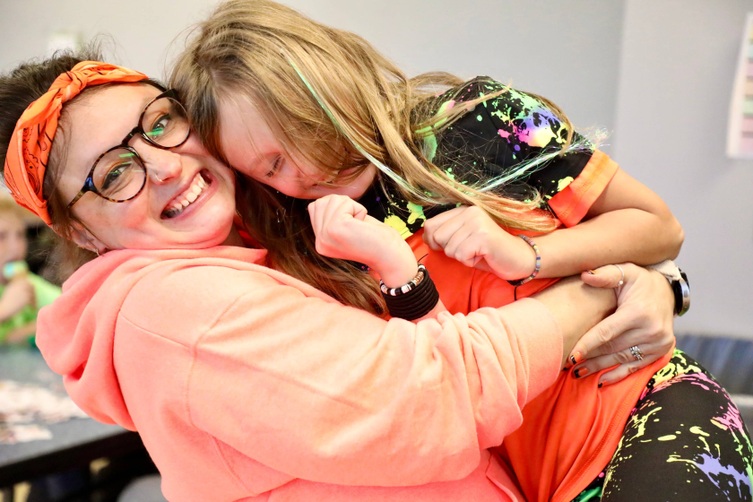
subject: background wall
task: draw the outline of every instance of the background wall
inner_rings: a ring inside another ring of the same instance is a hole
[[[678,215],[686,230],[686,243],[678,262],[689,272],[693,287],[693,307],[678,323],[678,331],[753,337],[753,311],[749,289],[753,273],[748,263],[753,255],[753,200],[747,195],[753,184],[753,161],[732,161],[724,153],[727,112],[746,10],[753,10],[750,0],[725,0],[723,9],[714,0],[570,0],[566,2],[491,0],[474,0],[470,7],[453,0],[282,0],[314,18],[361,34],[410,73],[441,69],[467,76],[486,74],[549,97],[565,109],[579,128],[603,127],[610,135],[604,148],[630,173],[657,191]],[[101,33],[109,35],[108,54],[112,61],[161,77],[181,45],[186,27],[208,16],[216,0],[152,1],[0,0],[0,71],[6,72],[25,59],[46,55],[50,41],[65,33],[87,39]]]
[[[753,338],[753,297],[751,293],[753,246],[753,161],[731,160],[725,154],[727,120],[734,75],[740,47],[746,12],[753,12],[753,3],[748,0],[726,0],[722,4],[709,0],[626,0],[624,13],[615,128],[618,132],[612,153],[626,169],[657,191],[669,204],[685,228],[686,240],[678,262],[689,272],[693,288],[693,304],[689,313],[677,322],[678,331],[730,335]]]

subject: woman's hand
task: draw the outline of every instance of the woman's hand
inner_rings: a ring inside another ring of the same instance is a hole
[[[470,267],[493,272],[502,279],[513,280],[528,277],[534,269],[536,257],[530,246],[521,239],[506,232],[481,208],[474,206],[461,206],[442,213],[426,221],[423,239],[432,250],[443,250],[446,255]]]
[[[411,249],[397,230],[369,216],[362,205],[346,196],[340,195],[328,195],[310,203],[308,209],[316,239],[316,251],[323,255],[334,258],[356,261],[367,265],[380,275],[383,282],[389,287],[400,287],[415,277],[418,265]]]
[[[660,273],[646,270],[632,264],[602,266],[592,272],[584,272],[580,278],[588,285],[603,288],[616,288],[618,303],[617,310],[585,334],[576,344],[569,360],[576,365],[573,371],[577,377],[582,377],[610,367],[616,367],[600,376],[600,384],[607,385],[618,381],[661,358],[673,348],[675,339],[673,331],[674,297],[668,281]]]

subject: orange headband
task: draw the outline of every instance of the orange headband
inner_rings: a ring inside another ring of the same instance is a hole
[[[29,105],[17,122],[7,151],[4,169],[5,183],[16,202],[39,216],[46,224],[51,225],[51,220],[43,194],[43,182],[49,156],[63,106],[89,86],[115,82],[136,82],[147,79],[146,75],[126,68],[94,61],[84,61],[75,65],[72,70],[58,76],[47,92]]]

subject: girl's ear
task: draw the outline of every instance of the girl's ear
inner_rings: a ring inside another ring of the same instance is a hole
[[[108,248],[88,230],[83,224],[76,220],[71,220],[71,228],[72,226],[71,239],[80,247],[86,249],[99,255],[104,253]]]

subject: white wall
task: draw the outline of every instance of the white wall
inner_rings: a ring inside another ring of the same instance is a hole
[[[578,124],[613,129],[619,47],[623,1],[577,0],[567,2],[567,7],[544,1],[520,2],[509,0],[474,0],[471,7],[454,0],[281,0],[319,20],[361,34],[411,74],[429,70],[448,70],[467,77],[486,74],[549,97],[566,109]],[[113,49],[108,55],[116,62],[158,77],[164,76],[163,69],[182,42],[176,39],[189,25],[206,17],[217,1],[211,0],[156,1],[152,0],[0,0],[0,71],[8,71],[24,59],[45,55],[49,37],[60,30],[80,33],[87,39],[99,33],[110,34],[114,40]]]
[[[747,194],[753,186],[753,161],[735,161],[725,158],[724,147],[729,96],[746,9],[753,11],[751,0],[625,0],[605,2],[598,0],[541,1],[474,0],[471,5],[453,0],[283,0],[319,20],[360,33],[410,73],[441,69],[465,75],[488,74],[559,102],[579,127],[601,126],[612,134],[606,149],[633,175],[664,196],[683,224],[688,235],[679,262],[690,275],[693,288],[693,309],[678,321],[678,330],[753,337],[753,310],[749,288],[753,274],[750,264],[753,253],[753,199]],[[88,38],[98,33],[110,33],[116,44],[110,54],[112,60],[161,77],[171,54],[180,49],[180,41],[173,42],[186,27],[208,15],[214,0],[162,1],[0,0],[0,71],[8,71],[20,61],[45,54],[49,37],[59,30],[73,30]]]
[[[727,118],[734,74],[747,10],[753,12],[751,0],[626,0],[621,57],[616,127],[618,134],[613,153],[627,170],[656,190],[669,204],[685,228],[686,240],[678,262],[690,275],[693,296],[691,311],[677,322],[677,331],[731,335],[753,338],[753,199],[753,161],[731,160],[725,156]]]

